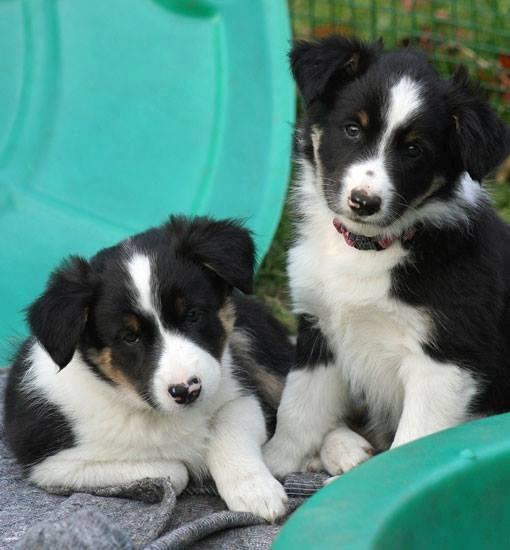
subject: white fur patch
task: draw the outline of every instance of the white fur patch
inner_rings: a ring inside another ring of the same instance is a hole
[[[353,189],[363,189],[367,194],[380,196],[381,201],[381,209],[380,213],[373,214],[369,219],[376,224],[378,218],[383,218],[386,214],[385,205],[389,204],[393,195],[393,186],[386,167],[384,158],[384,154],[381,150],[376,157],[365,160],[352,164],[347,171],[343,179],[343,183],[340,198],[340,204],[343,205],[344,209],[349,208],[347,203]]]
[[[367,460],[372,456],[373,452],[372,448],[369,442],[346,426],[342,425],[328,434],[325,438],[321,449],[320,456],[323,466],[330,475],[337,476],[350,470],[361,463]]]
[[[262,459],[261,447],[266,438],[263,413],[256,399],[252,396],[246,396],[226,405],[218,414],[218,422],[223,428],[214,432],[208,454],[208,465],[220,494],[231,510],[251,512],[272,522],[286,512],[287,496],[282,486],[272,475]]]
[[[398,128],[407,123],[416,113],[420,109],[422,102],[420,91],[420,85],[407,76],[404,76],[396,83],[391,87],[390,92],[389,103],[385,112],[386,127],[381,142],[381,147],[385,148],[390,141],[392,136]]]
[[[457,191],[457,196],[459,200],[464,202],[467,206],[475,207],[486,198],[486,194],[481,186],[479,182],[474,181],[468,173],[464,172],[461,177],[460,184]]]
[[[153,394],[159,405],[163,410],[174,411],[179,411],[184,408],[172,399],[168,392],[169,386],[186,383],[191,377],[198,377],[201,382],[201,393],[193,407],[199,405],[202,401],[210,399],[217,392],[221,379],[221,365],[212,355],[189,339],[177,334],[164,330],[162,334],[162,353],[158,362],[158,366],[154,374],[153,383]]]
[[[403,411],[392,447],[396,447],[424,436],[452,427],[468,420],[468,407],[477,392],[477,384],[469,372],[452,364],[440,364],[429,357],[421,354],[417,356],[408,356],[402,362],[399,373],[404,389],[404,398]]]
[[[141,309],[150,314],[156,319],[159,319],[152,300],[151,281],[151,266],[149,257],[145,255],[137,253],[131,257],[127,264],[127,268],[133,282],[134,288],[138,295],[139,305]]]

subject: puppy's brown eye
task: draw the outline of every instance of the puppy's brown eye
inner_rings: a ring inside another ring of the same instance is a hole
[[[186,315],[186,321],[189,323],[195,323],[199,321],[201,317],[201,311],[197,308],[193,308],[189,309]]]
[[[416,158],[420,156],[422,152],[420,147],[417,144],[411,143],[406,145],[406,154],[411,158]]]
[[[122,335],[122,339],[124,343],[131,344],[136,344],[140,339],[139,335],[134,332],[130,331],[127,331]]]
[[[348,138],[356,140],[357,138],[358,140],[361,135],[361,128],[356,124],[350,123],[352,124],[347,124],[344,129],[347,136]]]

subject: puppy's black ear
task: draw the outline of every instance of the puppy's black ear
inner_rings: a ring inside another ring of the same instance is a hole
[[[486,100],[481,97],[478,87],[470,81],[467,71],[462,65],[455,73],[450,81],[448,101],[452,119],[452,127],[451,148],[459,159],[464,170],[468,172],[473,179],[481,182],[486,175],[500,164],[510,153],[510,130],[492,109]]]
[[[253,284],[253,276],[255,260],[255,247],[249,232],[234,220],[226,220],[216,221],[206,217],[188,218],[173,216],[166,226],[176,240],[176,249],[178,253],[212,270],[231,287],[236,288],[245,293],[251,293]]]
[[[363,74],[382,49],[382,40],[371,44],[354,39],[337,36],[330,36],[317,41],[297,41],[289,54],[292,72],[295,80],[306,106],[318,100],[328,102],[332,100],[339,86]]]
[[[94,291],[90,267],[87,261],[79,257],[70,257],[51,275],[44,293],[32,304],[28,310],[27,319],[33,334],[46,350],[58,366],[63,368],[70,362],[85,327],[87,316],[87,309],[93,299]]]

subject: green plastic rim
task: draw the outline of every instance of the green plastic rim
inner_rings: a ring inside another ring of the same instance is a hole
[[[484,419],[441,432],[377,456],[348,473],[320,491],[292,515],[273,544],[274,550],[319,549],[365,550],[372,549],[390,550],[427,549],[507,549],[510,545],[510,413]]]

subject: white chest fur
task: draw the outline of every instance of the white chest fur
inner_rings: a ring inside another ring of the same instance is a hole
[[[332,225],[333,215],[316,194],[315,189],[309,189],[307,195],[307,216],[300,228],[300,238],[289,253],[288,266],[292,299],[296,313],[305,313],[318,317],[320,330],[326,335],[335,355],[339,366],[353,396],[363,394],[374,413],[389,412],[395,429],[401,412],[403,400],[400,366],[405,357],[423,354],[421,344],[429,339],[430,323],[427,313],[391,298],[391,271],[398,264],[406,261],[408,252],[397,242],[384,251],[360,251],[348,246]]]
[[[318,317],[320,328],[333,348],[339,366],[354,396],[364,394],[369,406],[378,412],[384,410],[391,413],[392,419],[397,423],[401,411],[403,395],[399,369],[404,357],[414,354],[422,355],[421,344],[427,340],[430,325],[427,314],[390,298],[390,269],[405,257],[406,252],[397,243],[390,249],[381,252],[359,251],[348,247],[332,227],[332,235],[319,243],[313,237],[302,241],[291,250],[289,257],[289,271],[292,297],[296,313],[307,313]]]

